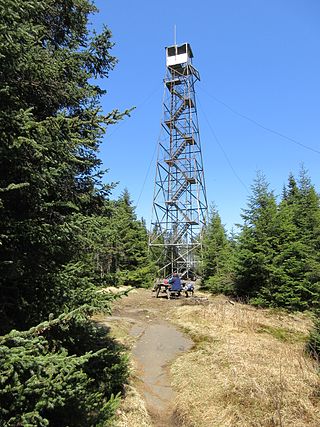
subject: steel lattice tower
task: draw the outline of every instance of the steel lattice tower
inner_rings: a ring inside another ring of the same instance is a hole
[[[149,245],[159,258],[159,262],[161,266],[160,276],[165,277],[176,271],[188,277],[193,276],[200,258],[202,230],[206,223],[207,213],[207,205],[203,166],[195,94],[195,83],[201,79],[199,73],[192,64],[193,53],[189,44],[185,43],[179,46],[175,45],[166,48],[166,76],[164,80],[164,93],[162,130],[159,139],[153,202],[153,207]]]

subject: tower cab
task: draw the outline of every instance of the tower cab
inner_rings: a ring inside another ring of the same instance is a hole
[[[168,67],[172,67],[180,65],[189,62],[190,59],[193,58],[193,54],[189,43],[184,43],[184,44],[177,46],[179,45],[175,45],[168,47],[166,47],[166,66]]]

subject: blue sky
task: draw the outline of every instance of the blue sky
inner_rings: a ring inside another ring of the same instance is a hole
[[[144,217],[149,225],[151,215],[157,145],[162,112],[163,80],[165,73],[165,47],[174,43],[174,25],[176,25],[177,43],[190,42],[194,55],[193,65],[200,71],[201,79],[196,88],[199,124],[205,172],[208,202],[215,204],[227,229],[231,230],[233,224],[241,222],[241,209],[246,207],[251,186],[258,170],[265,174],[276,194],[280,195],[290,172],[297,175],[301,164],[306,168],[316,189],[320,192],[320,0],[204,0],[194,1],[96,0],[100,13],[92,18],[93,27],[99,29],[103,22],[112,30],[115,46],[112,53],[120,60],[114,71],[101,84],[108,92],[101,102],[105,113],[116,107],[121,110],[135,106],[131,117],[110,128],[104,138],[100,154],[104,167],[109,169],[107,181],[119,181],[115,197],[127,186],[139,217]],[[270,129],[296,141],[286,139],[263,128]]]

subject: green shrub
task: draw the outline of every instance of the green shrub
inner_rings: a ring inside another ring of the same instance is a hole
[[[320,361],[320,317],[317,317],[315,321],[315,325],[313,330],[311,331],[307,345],[307,349],[311,355],[319,361]]]
[[[202,281],[201,288],[209,291],[214,294],[219,294],[232,295],[234,292],[234,280],[232,274],[228,273],[224,273],[226,274],[223,274],[212,276],[207,279]]]
[[[127,361],[122,348],[107,336],[106,330],[90,321],[89,312],[82,308],[53,320],[41,324],[25,332],[12,331],[0,339],[0,364],[1,378],[0,401],[0,426],[52,426],[60,427],[67,426],[82,427],[111,425],[112,419],[119,402],[119,397],[128,374]]]

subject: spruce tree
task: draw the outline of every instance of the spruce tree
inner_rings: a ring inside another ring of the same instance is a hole
[[[264,302],[259,300],[259,293],[262,288],[269,288],[271,281],[272,264],[276,248],[276,232],[275,225],[277,210],[276,199],[273,192],[269,190],[269,184],[262,173],[259,172],[252,186],[252,194],[249,198],[247,208],[243,210],[242,216],[244,223],[241,228],[237,250],[235,272],[236,278],[235,285],[237,294],[242,297],[252,299],[257,303]]]
[[[76,293],[75,285],[58,279],[65,265],[74,259],[78,242],[72,224],[72,215],[79,213],[90,216],[99,213],[110,188],[101,184],[100,161],[97,154],[101,138],[107,126],[123,117],[117,110],[105,115],[101,113],[99,99],[104,92],[93,82],[96,77],[107,77],[117,61],[109,52],[112,45],[110,31],[105,27],[100,34],[90,33],[87,28],[88,16],[97,10],[89,0],[5,0],[1,0],[0,7],[2,28],[0,34],[1,103],[0,116],[1,139],[0,150],[0,288],[1,292],[0,323],[3,332],[14,326],[22,328],[44,319],[50,313],[58,314]]]
[[[216,293],[231,293],[233,286],[232,267],[233,255],[232,247],[229,241],[224,227],[222,224],[220,216],[216,208],[212,206],[209,218],[208,224],[204,232],[202,252],[203,261],[201,287]]]
[[[106,340],[106,330],[90,321],[92,310],[87,307],[82,307],[52,320],[44,322],[24,332],[13,330],[7,335],[0,337],[0,366],[1,378],[0,401],[0,425],[4,427],[15,426],[89,427],[94,426],[111,426],[114,414],[119,402],[119,395],[128,376],[127,361],[122,348],[112,340]]]
[[[281,203],[277,206],[273,193],[268,190],[268,185],[263,177],[258,177],[253,187],[253,195],[249,200],[249,204],[243,215],[245,222],[242,228],[237,248],[236,265],[236,290],[238,295],[249,298],[251,302],[264,306],[283,307],[291,310],[318,309],[320,298],[320,285],[319,274],[320,270],[319,243],[320,217],[319,198],[305,170],[301,169],[298,183],[291,173],[288,180],[288,185],[284,188]]]
[[[305,170],[302,167],[298,183],[291,173],[289,177],[286,194],[279,206],[278,221],[278,234],[279,240],[277,254],[274,259],[274,291],[270,299],[273,304],[287,307],[291,309],[299,309],[318,308],[320,295],[320,268],[319,245],[320,215],[319,198]]]
[[[88,31],[88,16],[97,10],[89,0],[0,0],[1,29],[0,36],[0,133],[0,333],[8,333],[0,338],[0,426],[77,426],[110,425],[119,399],[115,398],[122,390],[128,374],[127,362],[122,349],[111,340],[106,340],[106,330],[93,323],[92,316],[95,311],[110,308],[111,296],[98,292],[96,287],[102,249],[103,234],[99,227],[102,223],[105,235],[111,211],[108,201],[111,186],[102,184],[101,162],[97,156],[101,138],[107,127],[124,115],[115,110],[106,115],[101,113],[100,98],[104,92],[93,80],[98,77],[107,77],[117,60],[109,54],[112,45],[110,31],[105,27],[99,35]],[[13,328],[26,329],[38,322],[42,322],[26,331],[9,330]]]
[[[154,267],[148,252],[148,236],[144,222],[137,219],[128,190],[126,188],[120,197],[116,202],[114,214],[112,222],[115,235],[115,244],[117,255],[114,260],[114,271],[116,274],[116,278],[119,283],[135,286],[147,287],[151,285],[153,276],[155,272]]]

